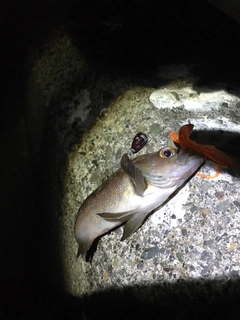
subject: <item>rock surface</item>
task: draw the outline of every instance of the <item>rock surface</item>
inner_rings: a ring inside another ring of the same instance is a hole
[[[145,224],[128,240],[120,242],[122,227],[101,239],[91,264],[76,258],[77,245],[74,238],[73,228],[79,206],[86,196],[90,193],[118,168],[122,153],[129,149],[133,138],[138,131],[146,131],[150,140],[140,153],[152,151],[171,143],[169,132],[190,121],[195,125],[192,137],[200,143],[214,144],[235,158],[239,158],[239,26],[205,1],[111,1],[14,0],[1,2],[0,18],[1,58],[0,88],[1,92],[0,143],[1,211],[0,315],[2,319],[152,319],[239,319],[239,212],[240,208],[239,187],[239,169],[225,168],[217,179],[205,180],[195,177],[168,203],[149,217]],[[201,170],[206,173],[214,173],[215,165],[209,161]]]
[[[240,223],[239,206],[240,196],[238,191],[240,187],[239,169],[223,168],[217,179],[203,179],[196,176],[172,199],[159,210],[151,215],[146,222],[137,232],[124,242],[120,242],[122,227],[103,237],[99,243],[91,264],[81,259],[76,260],[77,245],[73,237],[73,229],[79,204],[110,175],[119,167],[121,155],[129,149],[132,139],[137,132],[142,131],[148,135],[149,141],[139,154],[155,151],[164,146],[174,144],[169,137],[170,130],[178,131],[181,125],[191,122],[195,125],[195,138],[202,143],[212,144],[228,152],[234,157],[239,156],[240,127],[239,122],[240,118],[239,109],[240,101],[237,91],[228,92],[224,86],[194,88],[194,82],[183,81],[174,81],[158,88],[133,87],[118,97],[89,131],[84,134],[81,142],[75,145],[69,156],[68,167],[66,172],[65,189],[63,200],[64,213],[61,222],[63,250],[62,255],[66,286],[71,294],[79,296],[102,289],[115,288],[132,285],[152,285],[165,282],[170,284],[179,280],[193,281],[203,279],[230,279],[239,273],[239,236],[238,231]],[[208,161],[200,171],[212,175],[217,167],[214,163]],[[169,65],[169,74],[175,70]]]

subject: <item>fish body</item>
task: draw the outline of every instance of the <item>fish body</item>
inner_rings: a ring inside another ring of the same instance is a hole
[[[121,168],[105,181],[102,185],[86,198],[79,210],[75,225],[75,237],[79,245],[78,256],[87,252],[93,243],[94,239],[106,233],[121,224],[126,223],[124,229],[123,240],[130,236],[140,227],[147,216],[152,210],[158,207],[177,189],[196,172],[199,167],[203,164],[204,160],[201,156],[185,150],[180,150],[180,152],[169,147],[165,147],[158,152],[138,156],[134,160],[130,160],[126,154],[121,158]]]

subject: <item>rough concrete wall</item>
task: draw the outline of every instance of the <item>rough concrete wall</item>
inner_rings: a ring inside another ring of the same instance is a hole
[[[82,2],[74,1],[34,1],[8,2],[0,20],[3,43],[1,54],[1,85],[4,109],[1,128],[3,135],[2,145],[1,178],[4,177],[1,187],[1,232],[4,257],[1,271],[1,295],[4,301],[3,318],[71,319],[124,319],[129,318],[158,319],[162,317],[187,318],[201,318],[231,311],[231,315],[236,315],[239,297],[238,221],[239,217],[238,171],[224,169],[217,180],[204,182],[195,177],[173,201],[147,220],[146,224],[127,241],[119,243],[121,228],[102,238],[91,265],[76,259],[77,244],[74,239],[73,228],[78,208],[86,196],[117,168],[122,153],[129,146],[136,131],[145,129],[150,139],[145,151],[149,151],[169,143],[169,131],[190,120],[195,124],[199,138],[205,138],[205,142],[224,144],[231,137],[231,152],[237,157],[239,115],[238,110],[239,89],[238,84],[239,31],[203,1],[190,2],[173,0],[166,2],[124,1],[119,2],[103,1]],[[36,164],[36,175],[30,176],[29,165]],[[215,92],[208,100],[207,91]],[[204,170],[213,171],[209,163]]]
[[[41,149],[44,148],[43,144],[45,126],[48,121],[46,117],[55,112],[61,112],[59,104],[62,100],[67,99],[71,92],[76,88],[76,83],[81,87],[86,71],[86,62],[83,55],[77,47],[73,45],[73,41],[70,36],[66,31],[60,29],[58,30],[50,30],[45,39],[41,39],[37,45],[33,48],[29,49],[26,56],[26,72],[25,79],[26,101],[25,108],[26,120],[29,142],[31,156],[33,161],[34,166],[38,166]]]
[[[212,4],[236,21],[240,22],[240,2],[237,0],[208,0],[208,2]]]

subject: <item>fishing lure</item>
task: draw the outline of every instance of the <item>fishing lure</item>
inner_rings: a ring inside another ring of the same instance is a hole
[[[134,154],[140,151],[146,144],[148,139],[146,134],[142,132],[140,132],[136,134],[132,142],[131,149],[132,153],[134,153]]]
[[[213,176],[206,176],[201,174],[197,174],[200,176],[204,178],[213,178],[217,177],[220,172],[221,168],[221,166],[232,166],[234,165],[234,161],[227,154],[213,146],[214,145],[209,145],[199,144],[189,138],[194,126],[194,125],[190,123],[181,127],[178,134],[174,132],[170,132],[170,136],[173,141],[180,144],[182,149],[188,149],[193,150],[211,160],[217,164],[218,164],[217,170],[215,175]]]

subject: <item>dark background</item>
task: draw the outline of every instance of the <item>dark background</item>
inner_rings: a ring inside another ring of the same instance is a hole
[[[64,26],[72,36],[77,46],[79,46],[94,64],[108,63],[134,75],[152,74],[160,64],[175,63],[193,63],[204,62],[199,83],[206,85],[219,81],[239,86],[239,53],[240,29],[239,24],[216,9],[203,0],[187,1],[171,0],[167,1],[122,0],[50,1],[0,0],[0,106],[1,110],[0,121],[0,254],[0,319],[187,319],[239,319],[240,290],[239,279],[224,279],[212,281],[187,283],[180,281],[173,285],[162,285],[151,287],[125,288],[121,290],[114,289],[107,292],[100,292],[80,299],[69,296],[65,291],[58,271],[58,257],[50,257],[47,249],[49,238],[49,228],[39,220],[39,209],[46,200],[42,193],[43,184],[39,182],[40,164],[31,161],[25,127],[25,78],[26,74],[25,63],[26,52],[46,37],[50,30]]]

